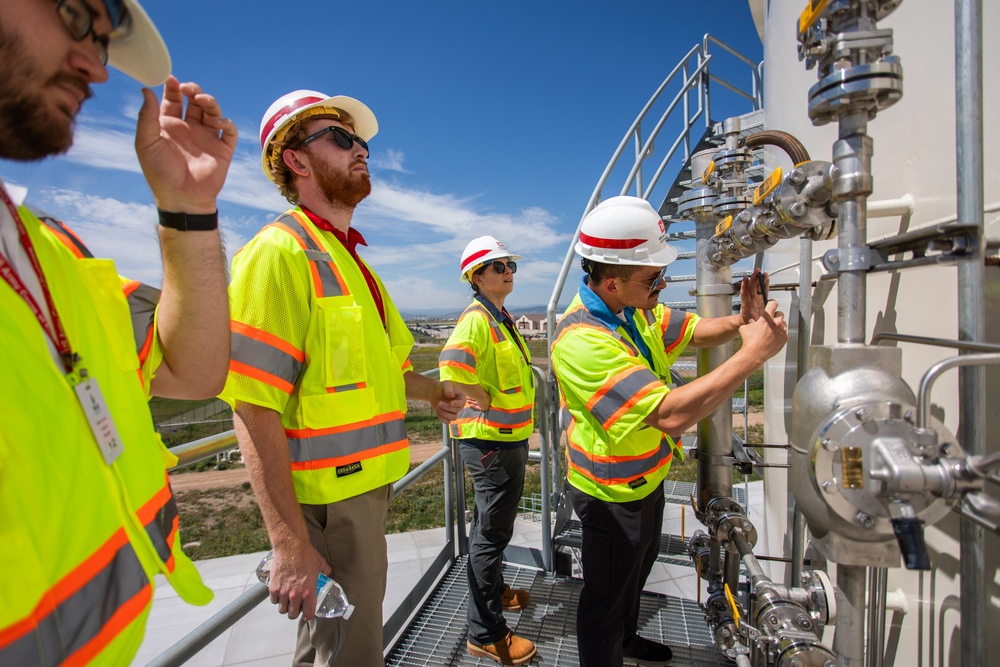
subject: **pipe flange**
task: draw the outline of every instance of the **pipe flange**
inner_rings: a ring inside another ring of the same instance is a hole
[[[821,644],[818,640],[803,639],[783,645],[775,663],[775,667],[834,667],[836,663],[836,657],[831,650]]]
[[[732,213],[735,214],[749,207],[752,202],[751,198],[741,195],[725,197],[718,197],[713,203],[713,212],[721,218]]]
[[[678,199],[678,204],[677,213],[682,217],[691,217],[692,214],[700,212],[710,212],[717,197],[716,191],[711,188],[695,188],[682,193]]]
[[[902,69],[898,56],[889,56],[878,62],[836,70],[821,79],[810,88],[808,114],[814,125],[822,125],[836,120],[838,116],[867,108],[871,120],[875,113],[891,106],[902,97]]]
[[[752,522],[741,513],[737,514],[726,514],[719,517],[716,526],[715,536],[720,543],[727,544],[732,542],[731,534],[736,531],[742,534],[745,540],[751,549],[756,545],[758,537],[756,529]]]

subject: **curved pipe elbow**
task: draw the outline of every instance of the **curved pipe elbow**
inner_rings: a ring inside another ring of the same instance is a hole
[[[766,130],[746,136],[743,140],[743,144],[748,148],[766,145],[772,145],[782,149],[796,165],[811,160],[808,151],[802,143],[792,135],[786,132],[775,130]]]

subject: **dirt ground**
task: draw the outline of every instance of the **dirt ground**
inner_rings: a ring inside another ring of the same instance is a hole
[[[169,475],[173,492],[192,490],[203,490],[228,486],[237,486],[249,481],[249,476],[246,469],[241,465],[235,468],[219,471],[189,472]],[[426,441],[411,441],[411,463],[421,463],[431,456],[441,448],[441,440],[434,439]],[[763,413],[759,408],[748,413],[748,422],[751,426],[763,423]],[[539,437],[536,432],[529,441],[529,446],[533,449],[537,449],[539,445]],[[742,415],[734,415],[734,428],[742,426]]]

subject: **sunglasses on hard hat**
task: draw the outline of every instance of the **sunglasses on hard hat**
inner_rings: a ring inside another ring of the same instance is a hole
[[[491,266],[497,274],[504,274],[509,267],[512,274],[517,272],[517,265],[515,261],[508,261],[505,263],[499,260],[493,260],[491,263],[484,264],[483,268]]]
[[[370,152],[367,142],[358,136],[338,126],[329,126],[308,136],[295,147],[296,150],[303,148],[314,141],[329,133],[340,148],[348,150],[356,143],[367,152]]]
[[[96,45],[99,59],[103,65],[107,65],[108,59],[108,47],[110,36],[98,36],[94,31],[95,12],[82,0],[59,0],[56,4],[57,12],[64,25],[74,40],[81,41],[90,36]],[[109,17],[115,25],[116,32],[122,26],[120,22],[128,19],[127,15],[120,16],[118,23],[109,13]]]

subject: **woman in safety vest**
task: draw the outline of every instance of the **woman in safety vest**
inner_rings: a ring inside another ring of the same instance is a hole
[[[536,651],[532,642],[513,634],[503,617],[503,610],[521,610],[531,602],[527,591],[512,589],[502,581],[502,555],[511,538],[524,480],[524,469],[528,453],[528,438],[533,430],[534,384],[527,346],[504,307],[504,301],[512,291],[517,255],[512,255],[502,243],[489,235],[473,239],[465,248],[460,263],[461,281],[469,282],[475,294],[472,304],[464,311],[439,358],[440,378],[460,385],[469,398],[465,407],[450,425],[451,437],[459,441],[459,450],[473,478],[475,491],[475,508],[469,539],[468,575],[470,587],[467,649],[472,656],[490,658],[502,664],[521,665],[530,662]]]

